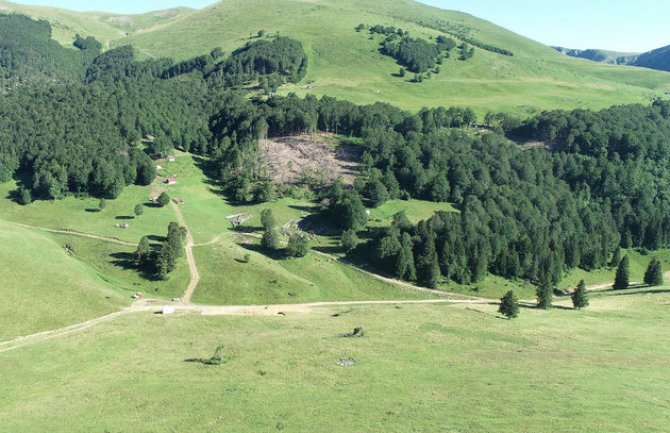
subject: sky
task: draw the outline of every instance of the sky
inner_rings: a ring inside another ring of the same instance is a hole
[[[667,24],[670,13],[670,1],[664,0],[540,0],[419,0],[425,3],[447,9],[463,11],[492,22],[520,34],[545,44],[578,49],[595,48],[626,52],[641,52],[670,45],[670,29]],[[47,5],[74,10],[92,10],[117,13],[138,13],[178,6],[198,8],[211,4],[213,0],[13,0],[18,3]]]

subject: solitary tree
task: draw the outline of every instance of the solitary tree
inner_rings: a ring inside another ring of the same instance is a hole
[[[279,249],[280,240],[280,236],[276,229],[265,230],[261,242],[262,247],[267,250],[273,251]]]
[[[342,233],[341,240],[341,244],[345,251],[348,252],[352,251],[358,246],[359,240],[357,236],[355,231],[351,229],[346,230]]]
[[[303,235],[299,234],[292,234],[289,238],[288,244],[286,250],[287,254],[292,257],[302,257],[306,256],[309,250],[308,241],[307,237]]]
[[[589,300],[584,280],[582,279],[578,284],[578,285],[574,292],[572,293],[571,298],[575,309],[581,309],[587,307],[589,304]]]
[[[663,276],[661,263],[657,258],[653,258],[649,264],[646,270],[644,277],[644,281],[646,285],[653,286],[659,286],[663,284]]]
[[[266,231],[273,229],[276,225],[276,220],[271,209],[265,209],[261,211],[261,223],[263,227]]]
[[[536,290],[537,300],[537,307],[543,309],[547,309],[551,308],[552,304],[553,291],[551,285],[548,281],[542,281]]]
[[[150,257],[151,251],[149,240],[147,236],[144,236],[140,241],[136,250],[134,254],[134,262],[136,266],[141,266],[147,263]]]
[[[509,290],[501,299],[501,301],[498,312],[502,314],[509,319],[516,318],[519,313],[519,305],[518,300],[514,294],[513,290]]]
[[[138,217],[142,215],[143,213],[143,209],[144,209],[142,204],[137,204],[134,209],[134,214]]]
[[[106,206],[106,202],[105,199],[100,199],[98,204],[98,208],[101,213],[105,208]]]
[[[627,255],[620,260],[616,273],[615,280],[613,286],[613,290],[619,290],[626,289],[630,286],[629,277],[629,259]]]
[[[167,192],[162,192],[159,196],[157,201],[159,206],[162,207],[164,207],[168,205],[171,199]]]
[[[19,191],[19,204],[23,205],[27,205],[31,203],[32,203],[32,195],[30,189],[23,187],[21,187]]]
[[[399,70],[399,74],[398,72],[399,77],[405,77],[406,73],[406,69],[403,67],[402,66]]]

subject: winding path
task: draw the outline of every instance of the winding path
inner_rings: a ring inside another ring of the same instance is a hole
[[[69,235],[88,238],[117,244],[119,245],[136,247],[138,243],[133,243],[121,240],[122,239],[111,237],[106,237],[72,230],[62,229],[53,229],[35,226],[19,223],[13,223],[14,225],[25,228],[30,229],[51,233]]]
[[[184,306],[190,304],[192,296],[200,280],[200,276],[193,253],[194,242],[193,237],[187,225],[184,217],[179,205],[174,202],[170,202],[175,212],[179,224],[186,229],[186,240],[185,251],[190,273],[190,278],[189,283],[182,297],[181,302]]]
[[[195,314],[207,316],[284,316],[289,313],[312,313],[321,308],[382,305],[451,304],[496,304],[494,300],[437,299],[429,300],[395,300],[318,302],[297,304],[255,305],[223,305],[219,306],[176,303],[152,299],[143,299],[137,301],[125,309],[86,321],[61,328],[27,335],[8,340],[0,343],[0,353],[11,351],[30,344],[84,330],[119,317],[130,314],[149,313],[153,314],[160,313],[165,306],[173,306],[176,312],[187,314]]]

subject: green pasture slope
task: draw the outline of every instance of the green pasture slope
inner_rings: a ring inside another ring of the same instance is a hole
[[[523,307],[519,319],[510,321],[499,318],[493,305],[417,305],[326,308],[313,313],[294,313],[284,317],[225,317],[128,315],[87,330],[0,353],[0,371],[11,372],[0,384],[0,430],[25,433],[58,432],[254,432],[458,432],[535,433],[666,432],[670,417],[670,328],[667,315],[668,293],[649,294],[625,292],[618,296],[593,297],[591,308],[581,311],[559,308],[546,312]],[[218,366],[208,366],[186,360],[209,357],[221,345],[226,362]],[[365,337],[345,339],[337,336],[363,324]],[[347,368],[336,365],[343,358],[354,358],[358,364]]]
[[[310,61],[307,77],[299,85],[284,87],[283,92],[293,91],[302,94],[330,95],[360,103],[387,102],[415,111],[424,106],[460,105],[474,107],[481,115],[490,110],[502,110],[524,115],[535,110],[551,108],[599,108],[625,102],[646,102],[654,95],[670,89],[670,78],[667,73],[589,63],[567,58],[554,50],[467,14],[442,10],[406,0],[323,0],[313,1],[285,0],[268,2],[259,0],[225,0],[178,21],[129,37],[130,42],[151,55],[187,58],[220,45],[228,52],[244,44],[251,34],[263,29],[270,35],[278,33],[304,42]],[[359,23],[392,25],[408,30],[415,36],[427,38],[441,33],[418,23],[438,18],[458,29],[467,29],[471,37],[513,51],[514,57],[503,56],[478,49],[472,61],[460,62],[453,55],[441,68],[441,73],[418,85],[392,76],[400,68],[393,60],[379,53],[379,37],[370,39],[366,33],[358,33],[353,30]]]
[[[183,9],[120,17],[107,14],[77,13],[49,8],[27,7],[4,2],[0,4],[4,8],[48,19],[55,25],[54,38],[68,45],[74,32],[96,36],[111,47],[131,43],[142,56],[166,56],[183,59],[206,53],[218,45],[228,53],[249,41],[261,29],[268,35],[278,34],[302,40],[309,57],[309,71],[302,83],[281,88],[282,93],[329,95],[359,103],[388,102],[414,111],[424,106],[471,106],[481,115],[490,110],[511,112],[523,116],[541,109],[601,108],[622,103],[645,102],[670,90],[670,74],[637,68],[599,64],[566,57],[552,49],[468,14],[434,8],[409,0],[225,0],[198,11]],[[380,39],[353,30],[360,23],[392,25],[408,30],[416,37],[433,38],[441,32],[423,25],[437,19],[448,24],[454,32],[466,32],[469,37],[512,51],[515,56],[509,57],[477,49],[473,59],[463,63],[452,56],[431,79],[417,84],[392,76],[400,68],[394,61],[378,52]]]
[[[110,282],[95,268],[73,256],[51,235],[23,228],[11,223],[0,221],[0,276],[2,300],[0,304],[0,342],[19,336],[48,330],[87,320],[116,311],[123,305],[128,303],[130,293],[121,290]]]

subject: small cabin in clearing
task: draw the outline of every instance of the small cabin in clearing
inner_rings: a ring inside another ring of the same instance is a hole
[[[176,184],[177,182],[176,178],[172,177],[170,177],[166,179],[164,183],[169,185]]]

